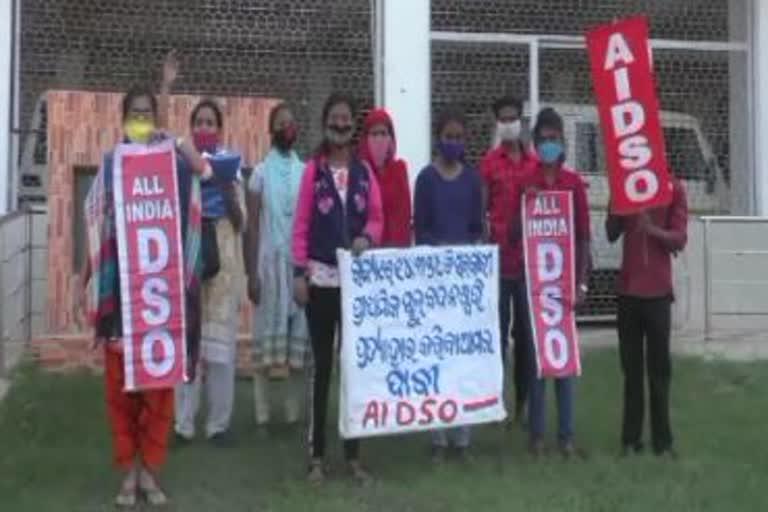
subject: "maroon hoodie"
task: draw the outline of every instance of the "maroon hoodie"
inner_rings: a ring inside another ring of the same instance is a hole
[[[681,183],[675,180],[673,198],[671,205],[647,211],[653,225],[664,230],[663,236],[656,236],[639,229],[639,215],[621,217],[610,215],[605,223],[609,241],[615,241],[619,236],[623,236],[623,258],[617,285],[617,291],[620,296],[647,298],[671,297],[673,293],[671,256],[684,249],[687,242],[688,209],[685,191]]]

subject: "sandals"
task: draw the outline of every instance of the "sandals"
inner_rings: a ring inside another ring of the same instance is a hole
[[[132,508],[136,506],[137,502],[137,480],[134,469],[126,475],[119,492],[115,498],[115,505],[122,508]]]
[[[572,441],[568,441],[564,442],[559,442],[559,450],[562,457],[566,460],[575,459],[584,460],[588,460],[588,454],[585,450],[581,448],[576,446]]]
[[[365,469],[359,461],[355,460],[349,462],[349,470],[352,477],[356,482],[363,486],[370,486],[373,482],[373,478],[371,474]]]
[[[324,484],[326,478],[326,474],[325,470],[323,466],[322,460],[312,460],[310,464],[307,476],[308,483],[314,487],[318,487]]]
[[[115,498],[115,506],[122,508],[132,508],[136,506],[137,502],[136,489],[121,488],[120,492],[119,492]]]
[[[320,487],[325,483],[327,475],[327,471],[323,464],[322,460],[317,459],[310,462],[307,478],[308,483],[315,487]],[[350,461],[348,464],[348,470],[351,477],[359,484],[363,486],[367,486],[373,483],[373,478],[369,472],[365,469],[359,461]]]
[[[169,501],[167,495],[163,492],[154,476],[146,470],[143,469],[139,477],[139,488],[145,498],[147,503],[152,506],[158,507],[167,505]]]

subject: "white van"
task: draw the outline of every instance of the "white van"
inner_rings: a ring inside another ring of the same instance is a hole
[[[621,243],[611,244],[607,241],[604,225],[610,192],[606,172],[602,139],[597,108],[592,105],[580,104],[556,104],[548,103],[542,106],[552,107],[563,117],[566,142],[567,164],[581,172],[588,185],[588,197],[591,217],[593,270],[588,303],[579,316],[588,320],[608,320],[615,318],[615,280],[621,261]],[[698,216],[721,213],[728,210],[726,183],[712,149],[702,132],[700,120],[690,115],[678,112],[662,111],[660,115],[662,128],[664,133],[667,159],[670,169],[683,183],[686,189],[690,214]],[[525,118],[530,119],[527,105]]]

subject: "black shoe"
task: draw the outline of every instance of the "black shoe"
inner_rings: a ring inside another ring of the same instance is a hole
[[[625,458],[634,455],[639,455],[643,454],[644,450],[644,446],[642,442],[630,444],[625,444],[622,448],[621,457]]]
[[[528,452],[530,456],[534,459],[538,460],[546,455],[546,448],[543,440],[539,439],[530,439],[528,445]]]
[[[433,465],[438,466],[444,463],[445,459],[445,453],[446,449],[444,447],[436,445],[432,445],[430,449],[430,460]]]
[[[228,431],[220,432],[213,435],[208,440],[214,445],[221,448],[231,447],[234,443],[234,438],[229,430]]]
[[[174,445],[173,443],[174,448],[183,448],[188,446],[193,443],[193,438],[187,437],[175,431],[174,440]]]
[[[675,449],[670,447],[663,449],[654,451],[655,455],[660,458],[664,458],[672,460],[678,460],[679,456]]]
[[[474,461],[474,459],[469,451],[468,447],[456,447],[456,457],[458,461],[462,464],[467,466],[471,465]]]

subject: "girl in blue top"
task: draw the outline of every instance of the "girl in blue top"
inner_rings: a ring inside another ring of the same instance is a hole
[[[416,243],[428,245],[462,245],[479,243],[482,237],[482,206],[481,181],[478,172],[464,161],[466,124],[463,114],[453,111],[447,111],[440,117],[436,126],[436,155],[432,163],[423,169],[418,176],[415,189],[414,218]],[[451,442],[462,460],[467,460],[470,441],[470,427],[464,426],[432,431],[432,460],[436,463],[441,463]]]

